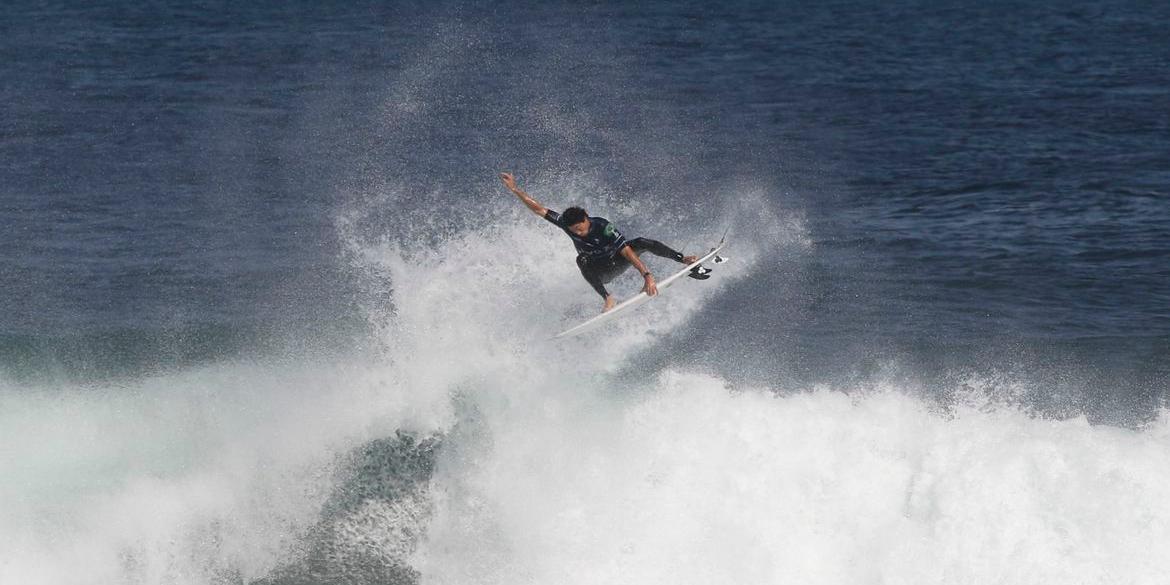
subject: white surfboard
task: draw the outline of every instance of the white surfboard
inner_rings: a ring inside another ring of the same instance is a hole
[[[653,298],[644,291],[618,304],[610,310],[593,317],[578,325],[557,334],[554,338],[561,338],[570,337],[593,329],[614,319],[621,314],[643,304]],[[679,279],[684,277],[693,269],[706,262],[720,263],[724,260],[716,255],[725,247],[725,242],[721,240],[718,245],[689,265],[668,277],[656,283],[659,294]]]

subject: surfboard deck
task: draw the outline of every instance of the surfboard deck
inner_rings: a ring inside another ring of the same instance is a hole
[[[652,299],[646,292],[642,291],[636,295],[618,304],[608,311],[604,312],[589,319],[578,325],[557,334],[553,338],[562,338],[571,337],[586,332],[613,320],[619,315],[632,309]],[[723,259],[718,257],[719,252],[725,247],[725,241],[721,240],[719,244],[692,263],[656,284],[660,296],[668,287],[695,269],[711,270],[700,266],[705,262],[721,263]]]

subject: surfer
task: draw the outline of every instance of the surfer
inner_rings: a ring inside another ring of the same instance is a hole
[[[500,173],[501,180],[530,210],[563,230],[572,240],[578,252],[576,262],[584,278],[604,300],[603,312],[614,307],[616,300],[603,286],[632,266],[640,272],[645,282],[643,291],[652,296],[657,294],[656,282],[651,272],[640,259],[638,254],[644,251],[685,264],[697,262],[697,256],[685,256],[658,241],[641,237],[628,240],[605,218],[588,215],[584,208],[573,206],[560,213],[546,208],[517,186],[512,173]],[[690,275],[703,280],[707,275],[696,272]]]

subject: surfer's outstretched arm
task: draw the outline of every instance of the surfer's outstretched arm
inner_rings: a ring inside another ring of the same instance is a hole
[[[529,209],[542,218],[547,215],[547,208],[546,208],[517,186],[514,177],[511,173],[501,172],[500,177],[506,187],[516,195]]]

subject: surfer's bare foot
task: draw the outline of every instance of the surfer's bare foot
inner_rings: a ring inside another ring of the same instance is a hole
[[[614,307],[616,303],[615,299],[612,295],[605,298],[605,303],[603,309],[603,313],[609,311]]]
[[[682,263],[687,264],[687,265],[692,264],[698,260],[697,256],[692,255],[690,256],[686,256],[682,259]]]

